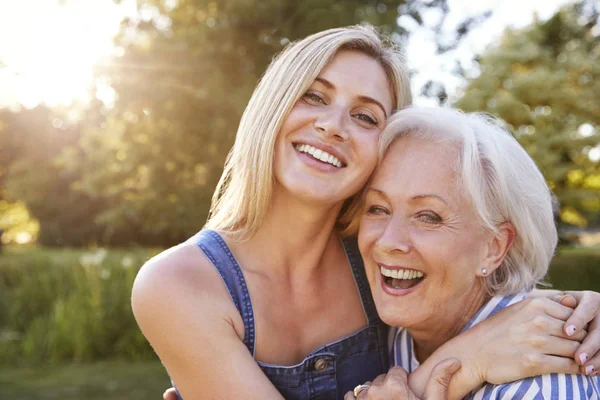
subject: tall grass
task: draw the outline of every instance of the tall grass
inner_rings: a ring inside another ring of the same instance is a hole
[[[132,284],[139,267],[150,257],[159,251],[145,249],[123,250],[112,250],[96,249],[91,251],[12,247],[7,247],[0,257],[0,364],[72,361],[88,361],[106,358],[122,357],[131,360],[141,360],[154,358],[153,352],[139,331],[133,317],[130,304],[130,296]]]

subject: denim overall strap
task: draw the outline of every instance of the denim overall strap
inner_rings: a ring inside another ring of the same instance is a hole
[[[363,260],[359,251],[356,237],[348,237],[342,239],[343,246],[344,246],[349,263],[352,270],[357,287],[362,301],[363,309],[366,315],[369,325],[374,325],[381,324],[381,321],[378,315],[366,275]]]
[[[249,293],[243,273],[240,266],[222,237],[217,232],[210,230],[202,230],[193,239],[195,243],[204,253],[218,271],[236,307],[240,313],[245,327],[244,337],[243,341],[254,358],[255,344],[255,321]]]

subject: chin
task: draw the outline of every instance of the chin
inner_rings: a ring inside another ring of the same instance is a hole
[[[384,299],[389,296],[381,291],[378,296],[383,295],[383,299],[375,295],[374,297],[376,306],[379,316],[383,322],[392,327],[406,328],[411,326],[424,318],[421,314],[424,309],[424,307],[420,305],[408,304],[409,302],[398,301],[398,299],[393,299],[397,301],[390,301],[391,299]],[[424,304],[424,301],[419,303]]]

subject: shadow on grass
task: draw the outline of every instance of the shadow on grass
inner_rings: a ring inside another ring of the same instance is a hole
[[[162,394],[171,384],[161,362],[150,362],[104,361],[91,364],[76,364],[42,367],[9,368],[4,366],[0,370],[0,399],[13,400],[37,400],[45,399],[78,400],[162,400]]]

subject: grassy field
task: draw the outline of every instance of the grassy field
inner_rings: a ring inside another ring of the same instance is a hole
[[[0,399],[13,400],[40,400],[44,399],[75,400],[162,400],[162,394],[171,384],[162,365],[158,362],[148,362],[104,361],[91,364],[75,364],[41,368],[11,368],[4,365],[0,370]]]

